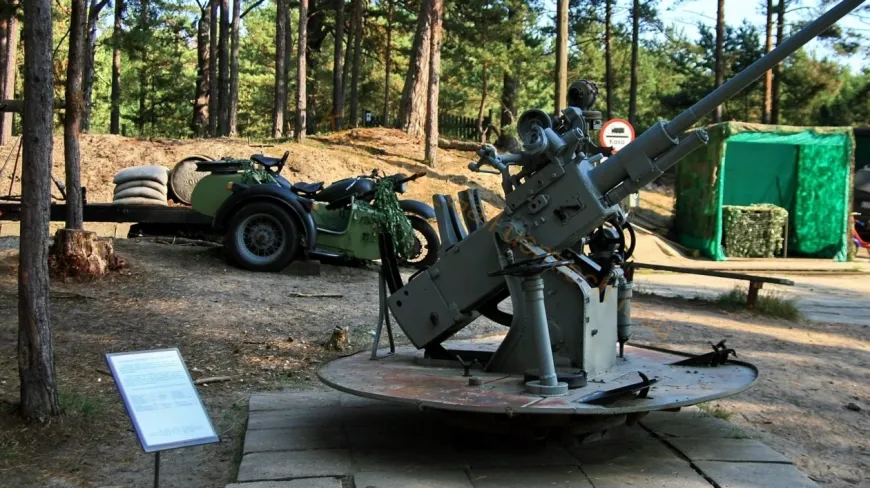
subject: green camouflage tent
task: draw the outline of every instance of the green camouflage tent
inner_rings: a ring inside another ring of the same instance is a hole
[[[705,147],[697,150],[676,166],[676,197],[675,230],[681,243],[718,261],[727,259],[722,246],[722,205],[747,205],[767,203],[785,208],[789,212],[788,227],[788,255],[846,260],[848,252],[848,227],[855,141],[851,127],[793,127],[727,122],[706,127],[711,142]]]

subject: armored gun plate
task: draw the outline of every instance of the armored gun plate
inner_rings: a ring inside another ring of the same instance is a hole
[[[544,397],[524,393],[523,376],[481,372],[478,368],[470,370],[473,376],[480,379],[480,386],[471,386],[460,364],[447,366],[440,362],[421,361],[423,352],[410,347],[398,348],[395,354],[371,361],[369,353],[360,353],[331,361],[320,368],[317,375],[325,384],[338,390],[358,396],[443,410],[488,413],[557,415],[620,415],[669,409],[697,404],[737,394],[749,388],[757,379],[758,371],[754,366],[743,362],[729,360],[726,364],[714,367],[682,366],[672,364],[692,356],[687,354],[654,348],[626,345],[625,360],[620,359],[614,368],[589,380],[585,387],[570,390],[566,396]],[[451,350],[495,351],[502,338],[488,339],[484,341],[462,342],[448,342],[443,345]],[[622,395],[606,402],[599,401],[603,393],[620,389],[630,390],[629,395]],[[652,382],[644,398],[641,388],[631,388],[643,381],[639,371]]]

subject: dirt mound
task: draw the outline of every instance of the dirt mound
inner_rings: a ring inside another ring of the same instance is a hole
[[[312,137],[302,144],[290,142],[256,142],[230,138],[178,140],[162,139],[139,139],[113,135],[83,135],[80,140],[82,153],[82,185],[87,188],[89,202],[111,202],[114,175],[123,168],[139,165],[161,165],[171,168],[180,160],[191,155],[204,155],[214,158],[228,157],[243,158],[260,153],[279,157],[286,151],[290,152],[289,162],[282,173],[291,181],[323,181],[329,183],[340,179],[368,173],[375,167],[388,174],[427,171],[427,177],[410,184],[406,197],[431,203],[433,193],[455,195],[458,191],[471,187],[480,188],[490,217],[498,212],[493,205],[502,203],[498,176],[471,173],[467,168],[468,163],[477,159],[474,153],[439,149],[439,166],[435,170],[423,164],[423,143],[398,130],[375,128],[365,128]],[[53,155],[53,175],[60,181],[64,181],[63,139],[59,135],[55,140]],[[5,195],[16,155],[12,155],[10,163],[0,174],[0,189]],[[13,146],[0,147],[0,161],[5,161]],[[20,194],[20,180],[17,176],[12,187],[12,195]],[[53,187],[53,195],[59,197],[59,191]]]

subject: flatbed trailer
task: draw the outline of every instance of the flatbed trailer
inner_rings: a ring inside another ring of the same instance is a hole
[[[127,237],[134,237],[146,235],[157,236],[179,236],[212,239],[218,237],[212,227],[212,218],[198,212],[187,206],[133,205],[119,205],[108,203],[89,203],[83,205],[83,221],[95,223],[133,223]],[[21,202],[0,199],[0,221],[21,221]],[[54,222],[64,222],[66,214],[66,203],[57,203],[50,206],[50,220]]]

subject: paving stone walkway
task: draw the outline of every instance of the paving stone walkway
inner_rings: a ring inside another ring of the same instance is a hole
[[[248,426],[237,482],[226,488],[465,488],[606,487],[733,488],[793,488],[817,486],[783,456],[726,421],[702,415],[697,409],[685,409],[679,413],[652,413],[634,427],[619,426],[594,442],[539,441],[483,433],[445,422],[443,417],[409,406],[369,400],[337,392],[281,392],[251,396]]]

